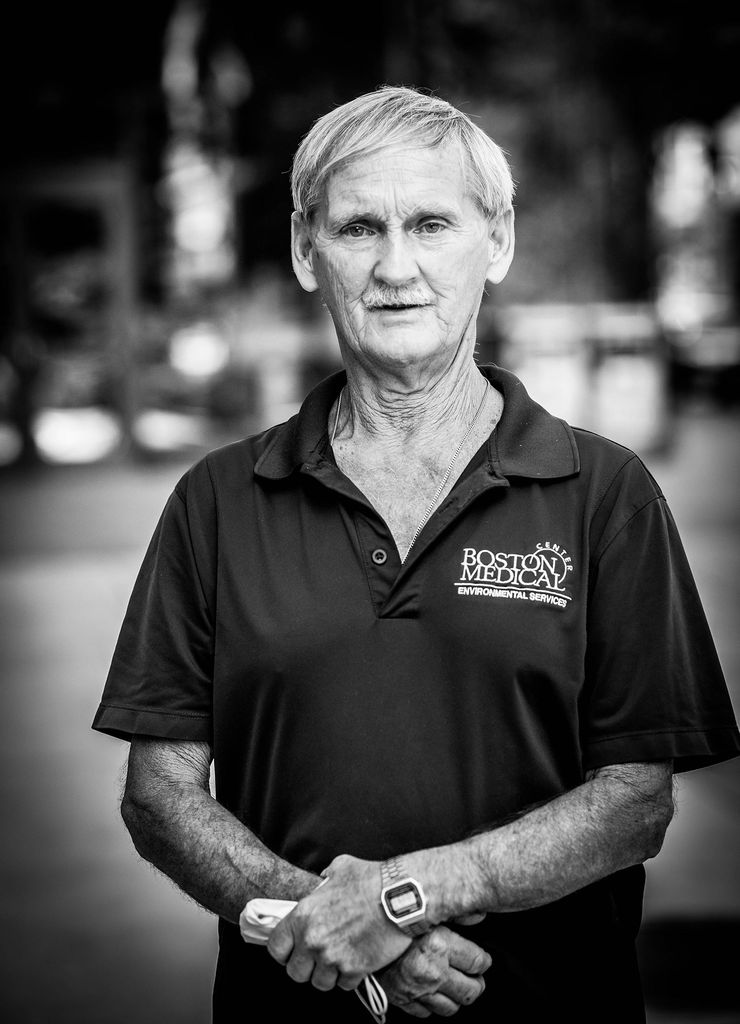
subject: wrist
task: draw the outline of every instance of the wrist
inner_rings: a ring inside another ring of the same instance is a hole
[[[430,927],[442,923],[473,914],[493,910],[491,897],[477,851],[473,844],[464,841],[453,845],[432,848],[404,855],[403,860],[406,871],[420,883],[426,896],[426,919]]]
[[[431,927],[426,915],[427,905],[427,898],[422,884],[408,872],[402,857],[396,856],[382,862],[380,867],[381,880],[380,901],[383,912],[390,921],[412,938],[426,933]]]

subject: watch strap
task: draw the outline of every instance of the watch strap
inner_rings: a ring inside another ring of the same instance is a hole
[[[398,881],[405,877],[399,858],[395,856],[381,863],[381,874],[382,886],[385,887]]]

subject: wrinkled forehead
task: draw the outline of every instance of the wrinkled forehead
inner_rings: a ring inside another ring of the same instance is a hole
[[[332,163],[321,177],[317,205],[313,212],[354,202],[381,200],[392,193],[409,197],[426,195],[453,202],[468,198],[475,201],[470,185],[469,166],[467,156],[460,146],[453,143],[438,145],[393,145],[350,156]]]

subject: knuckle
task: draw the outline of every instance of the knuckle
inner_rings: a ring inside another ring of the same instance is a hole
[[[339,948],[332,953],[329,951],[325,954],[327,961],[331,963],[341,975],[348,979],[362,976],[358,974],[358,953],[351,948]]]
[[[442,982],[443,978],[443,973],[434,961],[422,960],[417,966],[413,974],[414,979],[416,983],[431,991],[436,990]]]
[[[410,986],[398,988],[392,1001],[399,1006],[404,1007],[408,1004],[413,1003],[418,999],[420,993],[417,988]]]
[[[308,951],[313,954],[321,955],[324,960],[329,954],[328,944],[328,939],[326,931],[320,922],[308,919],[302,932],[302,946]]]
[[[448,947],[447,941],[441,929],[435,929],[424,936],[423,948],[429,953],[435,955],[441,955],[446,954]]]
[[[336,871],[348,867],[354,859],[350,855],[344,854],[338,854],[328,866],[327,871],[330,874],[332,870]]]
[[[447,972],[442,969],[440,965],[434,963],[429,972],[430,983],[437,987],[439,987],[443,982]]]
[[[417,956],[402,965],[402,980],[407,984],[425,987],[434,986],[438,980],[439,972],[435,963],[423,956]]]
[[[313,929],[307,929],[304,935],[302,944],[306,950],[312,954],[318,954],[322,952],[322,943],[319,937],[315,933]]]

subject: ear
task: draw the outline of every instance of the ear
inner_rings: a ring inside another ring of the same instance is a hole
[[[499,284],[505,277],[513,260],[515,239],[514,226],[514,211],[510,208],[491,224],[489,235],[489,251],[490,255],[486,278],[491,284]]]
[[[303,216],[297,212],[293,212],[291,219],[291,246],[293,270],[301,286],[308,292],[312,292],[318,290],[318,284],[313,267],[313,244],[308,224]]]

